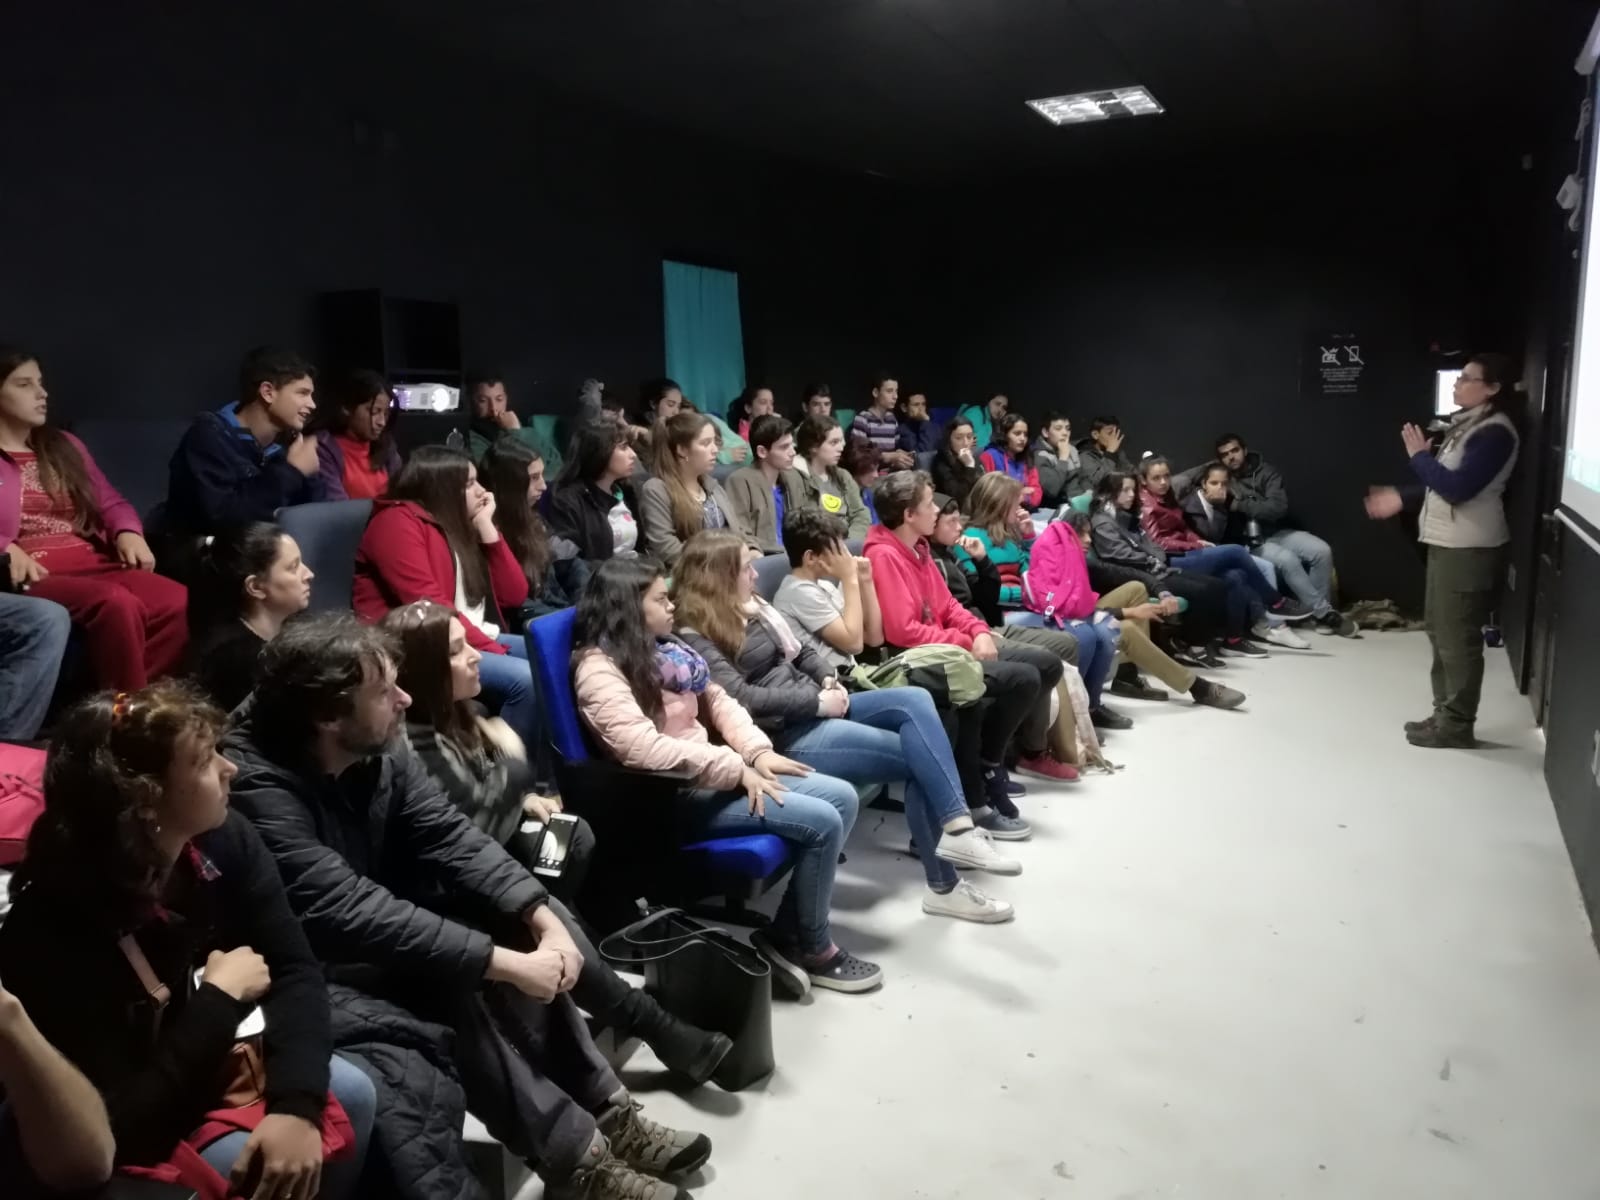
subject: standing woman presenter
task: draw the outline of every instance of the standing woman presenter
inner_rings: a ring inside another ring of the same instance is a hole
[[[1433,714],[1425,720],[1407,723],[1404,730],[1410,744],[1428,748],[1472,748],[1484,667],[1483,632],[1493,613],[1511,536],[1503,495],[1517,460],[1521,403],[1509,359],[1499,354],[1479,354],[1468,360],[1454,385],[1454,398],[1460,409],[1446,430],[1436,455],[1431,452],[1431,439],[1413,423],[1400,431],[1418,485],[1370,488],[1365,509],[1374,520],[1391,518],[1420,496],[1420,541],[1427,546],[1425,622],[1433,650],[1432,670]]]

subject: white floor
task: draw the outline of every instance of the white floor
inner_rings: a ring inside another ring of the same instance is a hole
[[[1237,715],[1194,709],[1188,701],[1120,704],[1139,724],[1107,747],[1126,771],[1060,787],[1032,781],[1023,809],[1037,827],[1021,878],[980,881],[1018,906],[1014,924],[983,929],[922,916],[919,874],[899,818],[868,810],[854,833],[835,899],[837,939],[885,967],[885,989],[863,998],[825,994],[775,1010],[778,1073],[762,1087],[741,1094],[641,1092],[651,1117],[708,1131],[717,1147],[696,1196],[1138,1200],[1305,1197],[1577,1200],[1600,1195],[1600,967],[1541,775],[1541,744],[1500,652],[1492,652],[1480,734],[1497,745],[1472,753],[1412,750],[1398,726],[1428,712],[1427,647],[1422,634],[1368,635],[1357,643],[1313,636],[1313,653],[1237,665],[1219,675],[1251,696]],[[652,1080],[654,1060],[642,1050],[626,1071],[636,1088]]]

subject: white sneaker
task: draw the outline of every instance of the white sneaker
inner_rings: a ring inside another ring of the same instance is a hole
[[[969,882],[960,881],[950,893],[942,894],[929,890],[922,900],[923,911],[930,915],[946,916],[977,923],[990,924],[1004,923],[1014,918],[1014,910],[1010,903],[989,896]]]
[[[1253,636],[1268,643],[1284,647],[1303,650],[1310,648],[1309,643],[1294,633],[1285,625],[1272,625],[1263,620],[1257,622],[1252,631]]]
[[[935,853],[938,858],[968,869],[984,871],[999,875],[1019,875],[1022,870],[1022,864],[1001,854],[987,831],[976,827],[954,834],[946,832],[941,835]]]

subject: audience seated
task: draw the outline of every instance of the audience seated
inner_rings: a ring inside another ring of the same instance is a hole
[[[640,520],[647,551],[670,568],[676,561],[686,540],[699,530],[729,528],[735,515],[727,495],[712,473],[716,458],[716,435],[710,419],[699,413],[681,413],[656,428],[653,437],[653,477],[640,488]],[[754,546],[754,529],[740,529],[736,531]]]
[[[613,556],[629,557],[637,553],[639,530],[636,500],[631,480],[637,460],[624,424],[611,421],[595,421],[579,427],[572,441],[570,459],[547,498],[546,512],[552,535],[577,547],[577,554],[591,569]]]
[[[960,408],[956,418],[964,420],[973,427],[976,445],[981,448],[990,445],[993,439],[993,423],[1009,411],[1009,399],[1005,394],[995,393],[983,404],[975,404]]]
[[[797,425],[810,417],[827,418],[832,416],[831,388],[826,382],[809,383],[803,387],[801,405],[796,421]]]
[[[508,392],[501,372],[480,370],[469,375],[466,382],[466,390],[473,414],[468,427],[468,452],[474,463],[481,463],[491,447],[503,440],[519,443],[529,448],[542,460],[550,464],[552,470],[559,470],[561,463],[559,447],[548,443],[531,425],[525,426],[517,412],[510,407]]]
[[[1282,598],[1257,568],[1245,547],[1234,545],[1216,545],[1198,536],[1190,527],[1172,489],[1171,466],[1163,456],[1152,455],[1141,461],[1140,519],[1144,533],[1168,555],[1168,562],[1178,569],[1221,579],[1228,587],[1230,631],[1244,627],[1253,638],[1291,648],[1306,649],[1308,644],[1283,627],[1283,622],[1309,618],[1310,610]],[[1240,653],[1266,654],[1236,636],[1230,636],[1228,648]]]
[[[867,512],[869,524],[877,524],[877,517],[871,490],[879,476],[877,452],[867,443],[859,440],[851,440],[842,451],[838,468],[848,475],[855,483],[863,505]]]
[[[1180,655],[1212,668],[1221,664],[1216,652],[1224,638],[1239,639],[1244,631],[1243,614],[1230,609],[1228,585],[1210,576],[1182,571],[1168,563],[1166,553],[1147,535],[1139,520],[1137,483],[1134,476],[1114,472],[1102,478],[1095,491],[1091,525],[1094,560],[1090,570],[1097,590],[1109,591],[1127,581],[1141,582],[1151,596],[1169,593],[1186,601],[1189,607],[1183,618],[1184,642],[1198,642],[1205,648]]]
[[[1083,490],[1094,491],[1109,474],[1116,473],[1130,476],[1134,471],[1133,464],[1122,450],[1124,435],[1118,418],[1114,416],[1101,416],[1093,419],[1090,426],[1090,436],[1077,444]]]
[[[375,1090],[360,1069],[333,1056],[328,996],[316,961],[288,905],[272,858],[247,821],[227,809],[233,765],[216,751],[224,716],[182,685],[166,682],[131,693],[103,693],[82,702],[64,720],[46,763],[45,811],[31,831],[11,913],[0,931],[0,974],[49,1039],[104,1096],[119,1166],[152,1168],[172,1161],[182,1177],[205,1179],[259,1195],[349,1197],[355,1188],[373,1116]],[[267,1032],[260,1046],[262,1077],[244,1097],[229,1089],[237,1030],[259,1003]],[[203,1164],[177,1150],[186,1141]]]
[[[960,505],[965,505],[972,488],[985,471],[979,456],[974,425],[968,416],[958,416],[946,424],[942,435],[941,444],[931,468],[931,476],[934,487],[942,494],[948,495]]]
[[[191,639],[188,672],[199,686],[224,712],[235,710],[254,686],[261,648],[279,633],[286,621],[310,605],[312,572],[304,564],[296,541],[274,524],[255,522],[221,531],[201,548],[189,594],[188,619]]]
[[[898,419],[897,448],[915,455],[921,453],[934,453],[939,447],[940,432],[929,417],[928,399],[924,393],[910,393],[904,400]]]
[[[1078,638],[1064,628],[1018,623],[1008,624],[1000,602],[1001,576],[997,567],[987,559],[986,544],[963,534],[967,521],[954,499],[937,492],[934,500],[940,516],[929,546],[955,601],[987,624],[999,645],[1006,639],[1045,650],[1080,672],[1082,663]],[[1066,778],[1074,778],[1083,759],[1076,734],[1076,715],[1081,707],[1086,717],[1091,709],[1076,703],[1073,690],[1066,685],[1067,671],[1056,686],[1057,718],[1050,732],[1052,754],[1067,771]]]
[[[553,535],[537,509],[546,491],[545,462],[525,443],[504,438],[492,446],[481,463],[483,476],[494,501],[494,522],[527,579],[530,597],[517,612],[505,614],[514,630],[519,630],[526,621],[573,605],[587,581],[590,571],[575,542]]]
[[[839,518],[845,523],[847,538],[864,538],[871,526],[871,517],[862,499],[859,487],[853,478],[839,466],[846,442],[843,431],[831,417],[811,417],[802,422],[796,434],[796,447],[807,468],[790,476],[784,481],[786,512],[810,505]]]
[[[1029,565],[1029,545],[1034,536],[1031,518],[1025,504],[1024,485],[1007,474],[993,471],[984,475],[973,488],[966,505],[969,515],[963,542],[977,542],[983,559],[994,567],[999,577],[998,602],[1002,608],[1016,610],[1023,607],[1023,584]],[[958,543],[954,552],[957,560],[965,570],[973,560],[965,545]]]
[[[1282,474],[1257,453],[1248,449],[1240,436],[1230,433],[1219,436],[1215,443],[1216,458],[1232,473],[1228,485],[1233,512],[1255,530],[1248,538],[1253,548],[1257,537],[1262,539],[1256,551],[1273,564],[1280,584],[1313,614],[1314,627],[1321,633],[1350,637],[1359,635],[1355,623],[1338,612],[1332,605],[1333,555],[1328,543],[1315,535],[1289,525],[1289,502]],[[1180,497],[1192,489],[1202,468],[1195,468],[1175,480]]]
[[[666,378],[653,378],[642,382],[639,389],[639,405],[632,422],[648,431],[678,415],[683,409],[684,399],[680,386],[673,380]]]
[[[692,837],[772,833],[793,844],[799,859],[770,930],[753,935],[752,941],[775,967],[774,979],[799,996],[816,987],[854,993],[879,987],[882,970],[833,944],[829,912],[837,859],[858,813],[857,792],[845,781],[816,773],[776,752],[745,710],[711,679],[704,659],[673,634],[673,607],[662,570],[649,559],[609,561],[599,569],[578,606],[574,638],[575,690],[581,716],[601,746],[626,767],[641,770],[691,771],[697,784],[680,793],[681,820]]]
[[[154,573],[155,559],[144,538],[138,515],[103,475],[80,440],[47,423],[47,393],[37,358],[15,347],[0,347],[0,542],[8,559],[10,586],[61,606],[83,632],[90,668],[98,686],[134,690],[179,666],[187,640],[184,587]]]
[[[1044,507],[1053,509],[1068,503],[1072,498],[1092,490],[1084,478],[1078,450],[1071,440],[1071,420],[1061,413],[1050,413],[1046,418],[1034,448],[1034,461],[1038,474]]]
[[[1166,694],[1147,685],[1138,672],[1148,671],[1174,692],[1191,695],[1197,704],[1226,709],[1236,708],[1246,700],[1243,693],[1199,677],[1192,670],[1174,660],[1151,639],[1151,624],[1172,618],[1180,612],[1177,597],[1167,592],[1153,599],[1144,582],[1128,579],[1099,596],[1092,587],[1088,561],[1092,552],[1091,515],[1074,511],[1067,519],[1075,534],[1080,556],[1068,563],[1070,574],[1052,600],[1063,620],[1080,622],[1096,620],[1095,612],[1105,612],[1118,623],[1117,652],[1127,660],[1119,666],[1110,688],[1115,695],[1144,700],[1165,700]],[[1114,714],[1109,726],[1116,727],[1118,714]]]
[[[732,533],[707,531],[691,539],[673,575],[672,596],[678,633],[708,664],[711,679],[744,708],[781,754],[857,785],[906,782],[906,813],[930,889],[923,903],[924,912],[990,924],[1012,919],[1012,907],[962,882],[951,864],[1002,874],[1020,874],[1021,865],[1000,855],[986,832],[973,826],[948,738],[929,693],[917,686],[851,691],[845,678],[817,649],[807,630],[799,637],[781,613],[756,595],[754,570],[748,549]]]
[[[748,540],[752,539],[763,554],[782,553],[782,531],[787,502],[784,480],[793,468],[796,455],[792,424],[785,418],[769,413],[757,417],[750,426],[749,439],[755,458],[754,464],[736,471],[727,478],[724,485],[730,507],[730,524]]]
[[[1030,510],[1040,507],[1043,502],[1043,494],[1029,439],[1029,428],[1026,419],[1018,414],[1008,413],[995,420],[993,427],[993,440],[982,456],[982,464],[987,471],[1002,473],[1021,484],[1023,504]]]
[[[106,1182],[112,1174],[115,1145],[103,1098],[92,1083],[44,1038],[20,1001],[0,984],[0,1097],[0,1178],[9,1196],[84,1194]]]
[[[257,691],[224,744],[240,770],[233,787],[236,808],[253,823],[278,864],[293,911],[324,968],[333,1005],[334,1044],[369,1063],[379,1099],[374,1138],[382,1184],[373,1193],[426,1200],[477,1194],[461,1143],[464,1110],[470,1108],[500,1143],[539,1170],[552,1200],[600,1196],[679,1200],[688,1193],[648,1175],[694,1171],[708,1159],[711,1144],[703,1136],[677,1133],[647,1120],[595,1047],[572,995],[583,967],[583,955],[540,882],[450,803],[413,755],[392,746],[410,699],[397,685],[394,643],[386,632],[344,616],[318,615],[292,624],[264,651]]]
[[[473,703],[480,689],[479,654],[467,641],[463,627],[448,608],[421,600],[390,613],[382,624],[394,637],[400,653],[397,683],[412,701],[406,712],[405,739],[438,789],[482,831],[506,848],[529,871],[539,862],[540,844],[552,815],[562,811],[561,798],[537,793],[522,740],[501,719],[482,716]],[[676,1019],[644,991],[630,986],[606,964],[570,912],[551,903],[584,958],[573,999],[620,1039],[637,1036],[650,1044],[665,1065],[699,1084],[707,1081],[733,1045],[726,1036],[702,1031]],[[544,880],[551,893],[567,905],[575,904],[595,847],[594,832],[582,817],[576,819],[559,878]]]
[[[850,431],[850,440],[867,442],[874,452],[874,463],[879,474],[911,467],[915,458],[910,452],[898,448],[899,426],[895,411],[898,395],[898,381],[892,376],[881,371],[873,379],[870,404],[855,416]]]
[[[0,741],[22,742],[34,739],[45,719],[70,634],[71,620],[66,609],[54,602],[0,590]],[[3,583],[15,582],[8,577]]]
[[[356,553],[352,605],[362,620],[376,624],[392,609],[424,598],[451,608],[461,621],[471,644],[486,656],[480,668],[486,692],[502,717],[527,742],[537,734],[537,706],[524,638],[504,631],[506,613],[514,613],[528,600],[529,584],[522,567],[495,525],[495,498],[478,483],[476,469],[464,453],[439,446],[422,446],[412,455],[375,509]]]
[[[1048,749],[1049,697],[1063,673],[1062,660],[1049,652],[1019,644],[998,645],[986,624],[956,603],[928,546],[939,517],[930,480],[922,472],[897,472],[881,481],[876,490],[882,523],[869,533],[865,548],[882,617],[885,641],[892,648],[946,643],[969,651],[981,662],[989,708],[984,719],[981,752],[989,805],[1006,818],[1016,819],[1019,813],[1008,795],[1006,760],[1014,736],[1021,768],[1052,778],[1067,778],[1074,774],[1052,758]]]
[[[324,406],[325,417],[318,436],[319,475],[323,500],[374,499],[383,495],[389,481],[400,469],[400,456],[389,425],[395,396],[382,375],[375,371],[360,369],[341,381],[331,404]]]
[[[772,390],[765,386],[749,385],[731,403],[728,410],[727,423],[744,441],[749,442],[751,425],[759,417],[772,414],[776,409]]]
[[[278,508],[323,499],[317,435],[303,432],[314,411],[314,367],[294,352],[265,346],[248,352],[240,369],[240,400],[196,417],[171,459],[165,520],[174,532],[194,536],[212,534],[228,526],[254,521],[271,521]]]

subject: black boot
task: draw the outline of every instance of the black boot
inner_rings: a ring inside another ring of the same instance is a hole
[[[724,1034],[704,1031],[675,1017],[642,989],[632,988],[611,1012],[605,1014],[605,1022],[621,1038],[637,1036],[649,1046],[665,1066],[698,1084],[706,1083],[732,1050],[733,1042]]]

